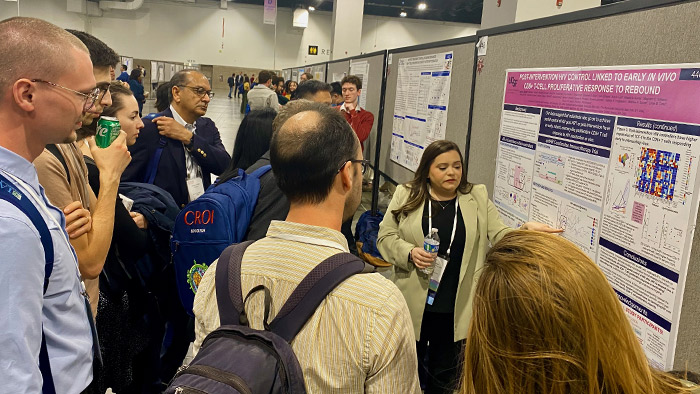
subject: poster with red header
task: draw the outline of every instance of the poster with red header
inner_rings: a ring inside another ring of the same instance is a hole
[[[582,249],[602,269],[616,293],[629,320],[652,365],[667,370],[672,368],[685,281],[698,208],[698,158],[700,152],[700,64],[506,70],[493,201],[508,224],[518,226],[530,219],[565,229],[562,235]]]

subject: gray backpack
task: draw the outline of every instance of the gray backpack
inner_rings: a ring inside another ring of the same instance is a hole
[[[374,269],[352,254],[342,253],[330,257],[314,268],[302,281],[292,293],[275,318],[268,323],[269,312],[272,300],[270,292],[264,285],[255,286],[242,298],[240,267],[243,254],[252,241],[226,247],[221,255],[216,270],[216,290],[221,326],[206,337],[199,352],[190,365],[176,373],[165,394],[180,394],[274,394],[278,393],[299,394],[306,393],[302,370],[290,344],[327,295],[338,285],[352,275],[363,272],[372,272]],[[264,330],[250,329],[245,311],[245,304],[250,296],[261,290],[265,295]]]

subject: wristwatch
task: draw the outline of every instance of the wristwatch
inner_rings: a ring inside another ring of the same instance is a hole
[[[190,151],[193,149],[194,145],[194,133],[192,133],[192,137],[191,138],[187,144],[184,144],[185,148],[189,151]]]

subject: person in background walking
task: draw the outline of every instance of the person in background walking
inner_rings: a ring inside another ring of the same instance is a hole
[[[139,109],[139,117],[142,117],[142,113],[143,105],[147,96],[148,96],[148,92],[144,92],[144,87],[142,83],[143,75],[140,69],[136,68],[131,72],[128,83],[130,88],[134,95],[137,101]]]
[[[232,94],[234,89],[235,83],[235,73],[228,77],[227,82],[230,89],[229,90],[228,98],[232,98]]]

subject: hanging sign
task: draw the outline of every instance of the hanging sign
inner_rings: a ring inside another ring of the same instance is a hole
[[[264,24],[272,24],[272,25],[276,24],[277,8],[277,0],[264,0]]]

